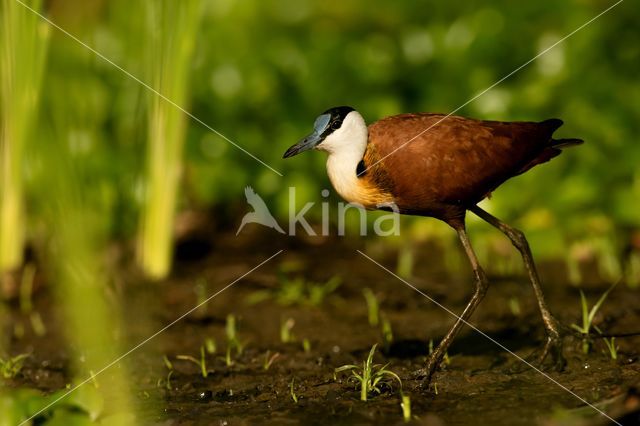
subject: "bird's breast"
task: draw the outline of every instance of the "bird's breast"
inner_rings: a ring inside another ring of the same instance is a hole
[[[380,187],[370,178],[371,174],[365,173],[359,177],[356,170],[358,161],[354,162],[353,160],[347,162],[343,159],[330,156],[327,162],[327,172],[332,185],[338,194],[347,202],[361,205],[368,209],[373,209],[394,204],[393,196],[383,188]]]

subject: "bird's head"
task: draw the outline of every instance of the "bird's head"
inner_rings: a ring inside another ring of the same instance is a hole
[[[285,153],[283,158],[287,158],[311,149],[317,149],[326,151],[331,154],[349,147],[353,148],[353,144],[358,142],[364,134],[366,143],[367,127],[362,117],[354,108],[347,106],[341,106],[329,109],[316,118],[313,132],[291,147]]]

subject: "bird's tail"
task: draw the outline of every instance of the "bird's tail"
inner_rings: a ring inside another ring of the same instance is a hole
[[[567,139],[552,139],[552,141],[551,146],[558,149],[562,149],[582,144],[584,143],[584,141],[580,139],[574,138],[569,138]]]
[[[575,138],[561,139],[556,139],[550,138],[550,146],[554,148],[561,149],[567,148],[573,146],[582,144],[584,141],[580,139]],[[541,122],[539,124],[546,128],[549,132],[550,137],[563,123],[561,119],[553,118],[552,119],[548,119]]]

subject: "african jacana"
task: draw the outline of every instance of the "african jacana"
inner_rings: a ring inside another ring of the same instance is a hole
[[[327,171],[333,187],[346,201],[359,204],[369,209],[386,209],[393,204],[400,213],[432,217],[442,220],[455,229],[473,269],[476,278],[475,291],[463,312],[432,354],[421,374],[429,381],[456,335],[475,310],[488,289],[488,281],[476,257],[465,230],[465,213],[469,210],[504,233],[521,253],[541,312],[547,336],[540,362],[550,353],[558,366],[563,364],[560,324],[550,313],[543,296],[539,278],[529,246],[524,234],[483,210],[477,204],[505,181],[559,155],[562,148],[582,143],[580,139],[553,139],[551,134],[563,124],[560,119],[551,119],[540,122],[512,122],[482,121],[456,116],[425,113],[396,115],[378,121],[367,127],[362,116],[351,107],[342,106],[328,109],[316,119],[313,132],[285,152],[284,159],[313,148],[328,152]]]

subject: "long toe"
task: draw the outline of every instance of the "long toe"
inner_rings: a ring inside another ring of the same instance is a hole
[[[423,388],[427,389],[437,369],[436,352],[433,352],[429,358],[425,367],[420,369],[416,371],[412,374],[415,380],[419,380],[422,384]]]
[[[412,379],[421,381],[425,379],[428,376],[427,369],[423,368],[421,368],[411,373],[411,375]]]
[[[544,371],[554,371],[559,372],[563,371],[566,366],[566,361],[563,355],[563,340],[561,336],[557,335],[548,335],[542,352],[538,360],[537,365],[538,368]]]
[[[520,374],[525,372],[531,369],[532,367],[539,368],[540,364],[540,360],[543,359],[542,354],[545,347],[539,347],[534,350],[528,355],[520,359],[516,359],[510,363],[501,370],[508,374]]]
[[[557,372],[561,372],[567,367],[567,362],[563,354],[563,339],[560,337],[556,338],[551,338],[549,343],[550,347],[551,365],[553,370]]]
[[[506,373],[511,374],[520,374],[532,368],[544,371],[554,371],[559,372],[563,371],[566,366],[566,361],[563,355],[563,339],[559,336],[553,336],[547,335],[545,343],[542,347],[536,349],[530,354],[524,358],[514,361],[511,365],[506,368]]]
[[[411,373],[412,379],[416,380],[412,388],[413,391],[423,393],[434,392],[432,385],[433,378],[434,374],[427,368],[421,368]]]

